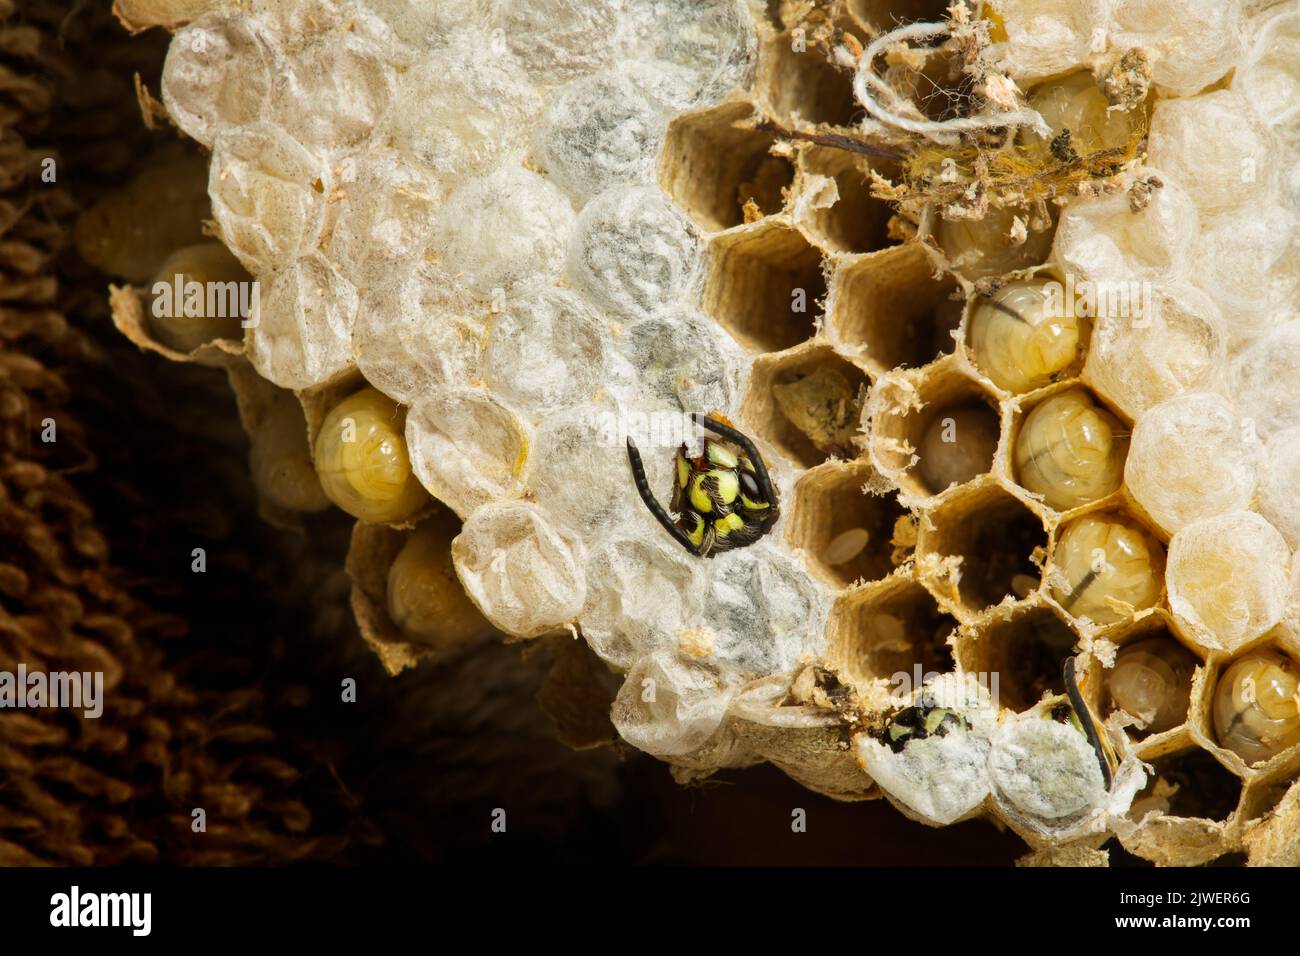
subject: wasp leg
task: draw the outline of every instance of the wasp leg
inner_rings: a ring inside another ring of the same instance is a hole
[[[697,424],[714,432],[738,445],[746,454],[754,466],[756,481],[760,491],[775,512],[777,505],[776,495],[763,459],[754,443],[742,433],[710,417],[696,413],[691,416]]]
[[[1097,757],[1107,790],[1113,785],[1113,775],[1098,730],[1094,723],[1090,712],[1077,685],[1074,658],[1069,656],[1064,663],[1063,672],[1065,686],[1069,700],[1078,717],[1087,738]]]
[[[681,546],[693,554],[699,554],[696,548],[654,496],[648,485],[641,456],[630,436],[627,440],[627,450],[635,485],[639,495],[647,507],[659,522]]]

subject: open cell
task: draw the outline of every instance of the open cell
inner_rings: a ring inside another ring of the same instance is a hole
[[[792,546],[805,550],[805,560],[813,571],[834,587],[845,587],[857,581],[872,581],[888,577],[909,554],[894,543],[896,522],[907,513],[894,496],[868,494],[863,488],[875,475],[865,462],[844,463],[830,463],[810,470],[797,483],[786,538]]]
[[[815,44],[800,35],[784,33],[769,40],[764,49],[767,66],[765,84],[766,92],[776,116],[785,123],[800,121],[845,127],[852,125],[864,112],[853,95],[851,73],[830,64]]]
[[[877,413],[873,426],[875,434],[894,443],[888,464],[896,469],[896,478],[905,491],[920,497],[942,493],[952,486],[965,484],[989,473],[993,466],[1000,438],[1000,420],[996,405],[977,382],[954,371],[949,374],[929,376],[918,386],[918,403],[894,406]]]
[[[1229,771],[1208,752],[1194,747],[1150,761],[1154,772],[1149,776],[1147,786],[1136,796],[1130,816],[1137,818],[1154,809],[1172,816],[1224,821],[1233,815],[1240,800],[1242,788],[1241,780]]]
[[[830,306],[829,324],[833,338],[847,345],[862,348],[868,367],[881,373],[898,367],[919,368],[956,349],[953,333],[961,322],[962,302],[952,296],[958,285],[950,276],[936,277],[931,259],[916,243],[889,249],[846,266],[838,278],[837,292]]]
[[[924,588],[909,580],[899,579],[880,586],[858,590],[842,596],[832,612],[831,643],[830,654],[841,674],[860,686],[878,678],[890,681],[895,692],[915,686],[918,673],[923,681],[927,675],[949,673],[954,665],[948,639],[959,623],[939,607],[935,600]]]
[[[803,153],[800,163],[805,175],[826,177],[834,180],[838,199],[829,206],[815,208],[810,211],[806,225],[825,248],[847,253],[865,253],[882,249],[895,243],[889,236],[888,225],[893,212],[887,203],[871,195],[870,184],[871,164],[863,157],[839,150],[812,148]],[[882,170],[885,175],[896,176],[896,171]]]
[[[1185,724],[1191,701],[1192,683],[1200,659],[1185,646],[1161,623],[1126,636],[1112,666],[1104,671],[1104,713],[1108,715],[1121,710],[1138,719],[1138,723],[1127,728],[1129,735],[1139,740],[1172,730]]]
[[[988,676],[988,685],[992,688],[995,675],[999,705],[1017,711],[1023,711],[1033,706],[1047,694],[1064,694],[1063,667],[1066,659],[1072,656],[1077,637],[1068,625],[1047,608],[1024,608],[1008,619],[994,622],[978,641],[964,643],[961,664],[965,671]]]
[[[779,213],[785,204],[785,192],[793,181],[795,170],[790,160],[769,152],[777,137],[743,126],[754,115],[752,107],[743,103],[727,103],[715,109],[681,116],[669,126],[660,173],[661,185],[702,228],[712,231],[724,230],[745,222],[746,207],[763,216]]]
[[[918,22],[933,22],[945,20],[950,0],[848,0],[846,6],[851,15],[874,31],[885,32],[905,23]]]
[[[922,527],[921,547],[931,553],[960,559],[959,599],[968,611],[977,612],[1010,598],[1019,598],[1028,585],[1035,585],[1041,577],[1041,570],[1035,559],[1041,559],[1048,539],[1041,520],[1020,501],[997,487],[982,486],[946,501],[933,513],[933,528]]]
[[[860,432],[862,403],[868,381],[867,374],[827,346],[810,344],[784,353],[760,357],[754,365],[742,414],[760,436],[769,441],[793,461],[805,467],[813,467],[833,456],[842,459],[856,458],[859,452],[854,440]]]
[[[709,280],[705,292],[705,309],[747,347],[758,352],[781,351],[813,337],[826,291],[820,252],[795,229],[773,222],[716,236],[711,245]]]

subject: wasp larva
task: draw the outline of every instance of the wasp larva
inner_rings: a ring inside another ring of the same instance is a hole
[[[258,303],[248,302],[248,293],[239,291],[241,287],[250,288],[251,277],[224,245],[217,242],[207,242],[179,248],[165,259],[151,286],[154,292],[147,314],[149,327],[159,342],[180,352],[189,352],[217,338],[243,339],[241,322]]]
[[[1164,550],[1159,543],[1127,522],[1110,518],[1087,516],[1070,523],[1057,541],[1052,560],[1057,573],[1053,576],[1052,595],[1063,608],[1076,618],[1087,618],[1098,624],[1112,623],[1126,617],[1125,604],[1136,611],[1152,606],[1159,598],[1165,559]]]
[[[315,463],[324,491],[335,504],[361,520],[376,523],[398,522],[414,515],[428,500],[428,495],[411,470],[404,433],[405,410],[374,388],[366,388],[344,399],[326,416],[316,440]]]
[[[939,412],[928,425],[917,450],[919,475],[932,492],[939,493],[954,484],[961,484],[987,472],[991,467],[999,440],[999,425],[996,415],[985,405],[973,405]]]
[[[1014,464],[1020,484],[1028,490],[1041,495],[1048,506],[1063,511],[1106,496],[1121,486],[1128,439],[1118,418],[1094,404],[1083,389],[1072,389],[1044,401],[1030,412],[1022,425],[1014,450]]]
[[[1043,280],[1009,283],[993,295],[978,299],[971,316],[971,342],[976,364],[999,387],[1012,392],[1023,392],[1049,383],[1055,375],[1070,366],[1076,360],[1082,337],[1081,321],[1076,312],[1072,296],[1065,294],[1060,283]]]
[[[1040,154],[1050,149],[1059,160],[1068,160],[1074,155],[1085,156],[1103,149],[1118,149],[1126,146],[1134,131],[1140,114],[1136,111],[1111,110],[1108,100],[1089,70],[1081,70],[1063,78],[1040,84],[1031,90],[1028,96],[1028,106],[1040,113],[1051,128],[1053,136],[1049,139],[1026,129],[1020,135],[1030,149]]]
[[[389,571],[387,582],[387,604],[389,616],[406,637],[418,643],[449,647],[466,643],[489,632],[491,627],[466,594],[453,568],[450,549],[451,541],[459,530],[457,523],[435,519],[425,523],[408,537]]]
[[[1220,677],[1215,693],[1213,713],[1216,734],[1220,743],[1240,756],[1249,764],[1259,763],[1300,742],[1300,697],[1300,669],[1293,660],[1277,652],[1259,651],[1250,653],[1232,663]]]
[[[330,502],[313,467],[307,437],[307,426],[301,406],[292,392],[279,393],[251,435],[251,467],[254,484],[262,496],[274,505],[291,511],[310,512],[327,508]]]
[[[936,239],[954,269],[965,277],[972,280],[1001,275],[1043,263],[1050,252],[1053,232],[1051,228],[1031,229],[1026,225],[1022,241],[1017,243],[1013,237],[1018,217],[1023,225],[1032,218],[1028,210],[994,209],[981,219],[941,220],[937,228]]]
[[[1179,725],[1186,719],[1190,701],[1192,677],[1196,667],[1196,658],[1186,649],[1168,637],[1154,637],[1140,640],[1121,649],[1116,658],[1114,667],[1106,675],[1106,688],[1114,706],[1139,719],[1139,729],[1149,733],[1159,733]]]

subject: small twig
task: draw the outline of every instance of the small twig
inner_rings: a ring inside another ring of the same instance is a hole
[[[760,132],[773,132],[780,138],[810,142],[815,144],[844,150],[865,155],[891,159],[897,161],[904,159],[904,154],[899,151],[865,142],[849,135],[840,133],[810,132],[791,129],[785,127],[770,118],[764,118],[756,122],[754,128]]]

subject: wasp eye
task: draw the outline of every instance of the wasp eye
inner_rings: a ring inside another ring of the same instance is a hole
[[[753,474],[746,471],[739,471],[739,478],[741,491],[744,496],[752,501],[758,501],[760,493],[758,484]]]

